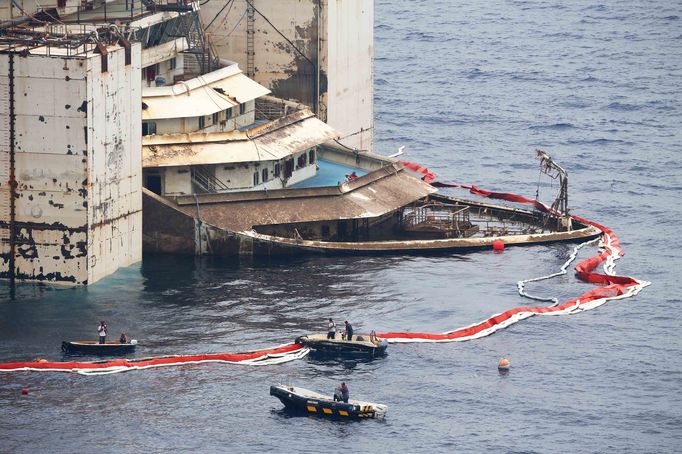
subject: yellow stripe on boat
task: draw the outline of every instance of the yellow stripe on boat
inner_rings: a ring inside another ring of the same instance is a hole
[[[332,414],[332,410],[328,408],[323,408],[323,412],[326,414]]]
[[[349,413],[347,411],[343,410],[339,410],[339,415],[344,416],[349,416]]]

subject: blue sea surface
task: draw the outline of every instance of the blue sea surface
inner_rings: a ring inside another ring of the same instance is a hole
[[[572,316],[532,317],[484,339],[461,343],[390,345],[388,357],[370,362],[323,362],[306,359],[269,367],[210,364],[97,376],[29,373],[0,374],[0,451],[15,453],[56,452],[355,452],[674,453],[682,451],[682,299],[680,295],[682,192],[682,9],[677,2],[509,1],[478,2],[375,0],[375,150],[388,154],[405,145],[406,159],[428,166],[442,182],[471,183],[487,189],[552,199],[558,188],[539,176],[533,149],[543,148],[569,172],[569,203],[573,212],[613,228],[626,250],[615,271],[653,282],[636,297],[610,302],[598,309]],[[400,256],[254,260],[153,256],[86,289],[20,284],[13,299],[5,286],[0,291],[0,360],[62,359],[58,346],[63,339],[95,338],[98,321],[104,318],[115,335],[125,330],[140,341],[137,356],[241,351],[283,344],[304,333],[323,330],[327,317],[352,321],[356,332],[398,330],[441,332],[468,325],[510,308],[532,303],[517,296],[516,281],[556,271],[571,253],[572,245],[552,245],[430,257]],[[284,380],[330,394],[340,380],[349,383],[351,397],[388,404],[388,418],[354,423],[286,415],[280,402],[268,395],[268,385]],[[568,275],[528,286],[531,293],[569,299],[594,287]],[[511,359],[511,373],[501,376],[495,365],[502,356]],[[596,253],[596,246],[582,250],[580,260]]]

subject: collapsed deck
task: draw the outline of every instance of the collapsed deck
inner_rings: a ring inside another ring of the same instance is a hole
[[[558,218],[548,219],[544,213],[436,194],[436,189],[411,175],[398,164],[394,163],[373,171],[355,180],[334,186],[283,190],[196,195],[165,198],[147,191],[144,195],[144,246],[146,251],[206,255],[263,255],[397,253],[419,253],[468,250],[487,248],[497,239],[511,245],[586,240],[600,235],[599,229],[576,222],[562,228]]]

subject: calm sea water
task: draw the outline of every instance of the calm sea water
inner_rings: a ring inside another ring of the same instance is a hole
[[[682,8],[674,2],[509,1],[475,2],[376,0],[375,147],[388,154],[405,145],[408,159],[428,165],[442,181],[472,183],[491,189],[535,196],[539,172],[531,150],[543,147],[570,172],[570,203],[574,212],[612,227],[621,238],[626,253],[617,270],[654,283],[636,298],[615,302],[578,316],[532,318],[487,338],[467,343],[391,346],[387,358],[367,363],[298,361],[274,367],[204,365],[95,377],[55,374],[0,374],[0,452],[326,452],[343,449],[358,452],[679,452],[682,448],[680,250],[681,143],[682,55]],[[58,358],[61,339],[94,337],[98,319],[107,319],[113,333],[126,330],[145,343],[139,355],[236,351],[276,345],[323,326],[327,317],[353,320],[356,330],[446,330],[467,325],[508,308],[528,303],[516,295],[515,281],[555,271],[571,252],[568,245],[508,249],[504,254],[481,253],[435,257],[325,258],[246,262],[154,256],[84,290],[22,284],[13,301],[4,287],[0,292],[0,360]],[[330,392],[341,379],[349,382],[352,396],[389,404],[387,420],[347,423],[286,416],[277,400],[268,396],[268,386],[284,378],[303,386]],[[569,298],[592,287],[569,276],[529,287],[533,293]],[[512,373],[500,377],[495,366],[502,355],[511,358]],[[540,196],[548,200],[556,187],[542,186]],[[18,394],[21,387],[31,388],[29,397]]]

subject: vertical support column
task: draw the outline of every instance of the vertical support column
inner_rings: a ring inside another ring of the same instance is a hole
[[[322,4],[321,0],[317,0],[316,24],[317,26],[316,35],[316,44],[315,67],[316,74],[315,75],[315,94],[314,111],[317,117],[320,118],[320,52],[321,50],[320,41],[322,9]],[[326,121],[325,117],[324,121]]]
[[[9,51],[8,60],[9,110],[9,187],[10,209],[9,238],[10,248],[8,276],[10,281],[10,285],[13,290],[15,284],[15,265],[16,243],[16,192],[17,184],[15,174],[15,92],[14,69],[14,51]]]

